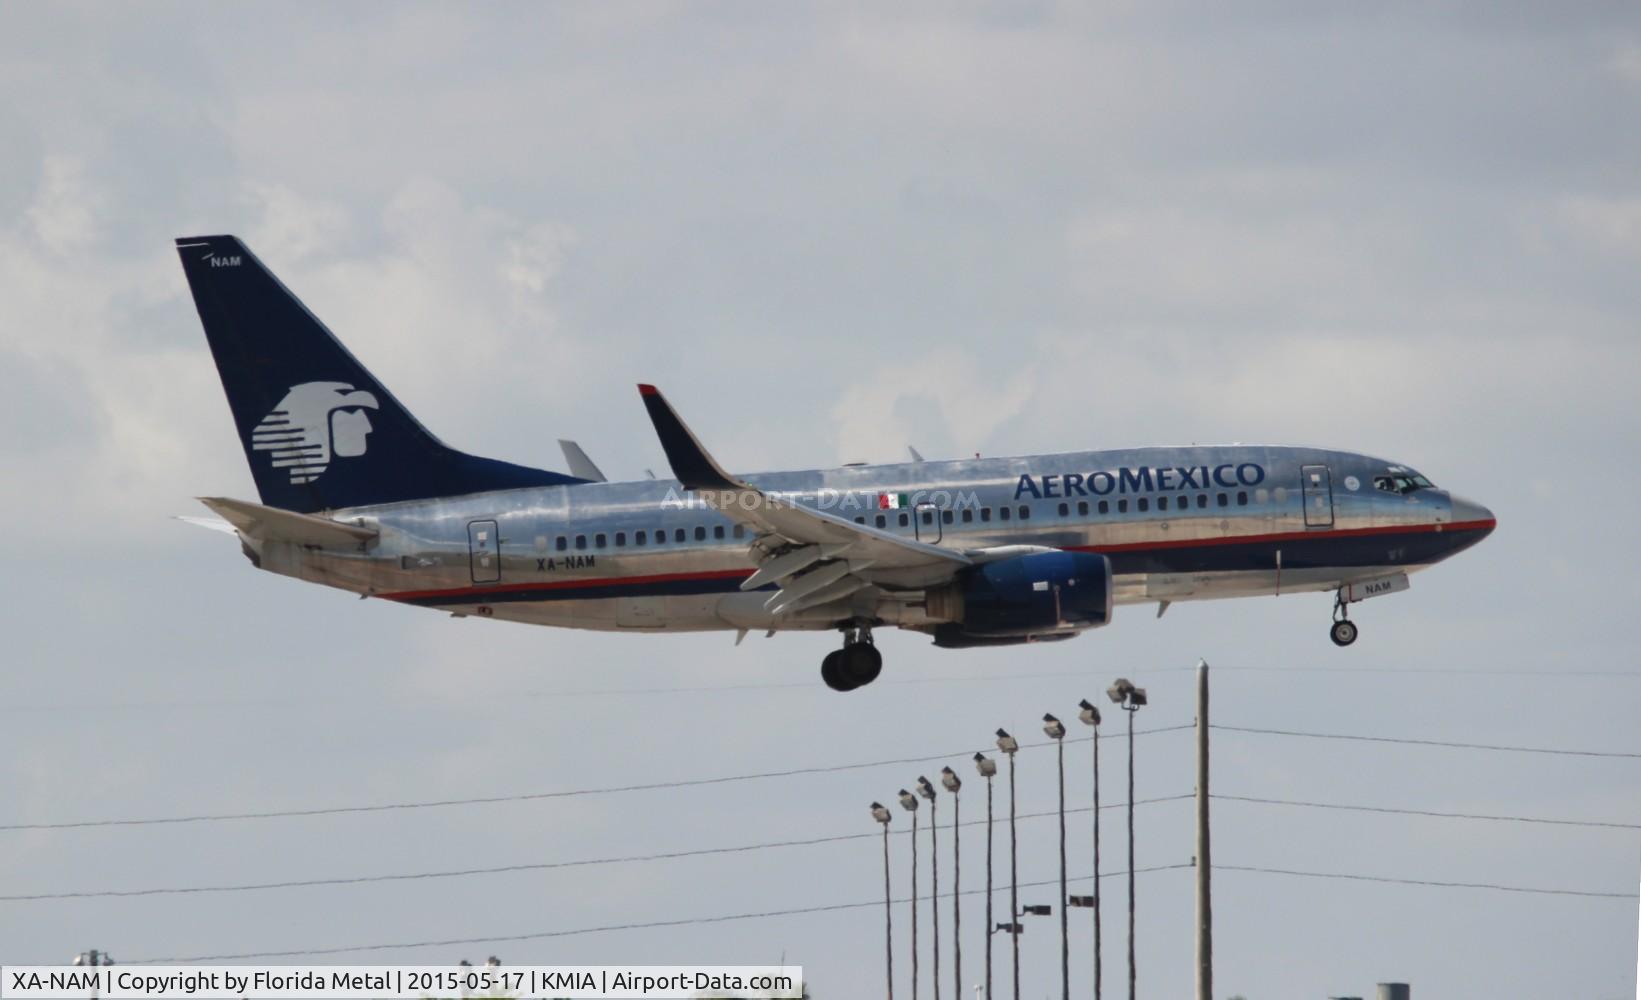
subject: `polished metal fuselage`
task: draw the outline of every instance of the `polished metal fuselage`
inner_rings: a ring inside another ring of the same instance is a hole
[[[1022,545],[1104,553],[1112,561],[1117,603],[1166,602],[1318,591],[1424,568],[1477,542],[1494,527],[1488,510],[1433,487],[1398,493],[1375,488],[1375,479],[1402,467],[1367,455],[1307,448],[1191,446],[867,466],[748,475],[750,483],[854,520],[963,552]],[[935,626],[915,594],[870,586],[840,603],[777,619],[763,609],[768,594],[738,590],[753,568],[750,533],[666,479],[506,491],[329,512],[332,518],[374,529],[379,537],[355,552],[272,542],[248,543],[261,568],[365,595],[485,617],[584,629],[651,631],[831,628],[850,620],[925,629]]]

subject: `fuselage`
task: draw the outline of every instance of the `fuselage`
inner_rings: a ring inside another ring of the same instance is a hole
[[[1496,524],[1488,509],[1435,487],[1412,469],[1367,455],[1311,448],[1238,446],[1148,448],[768,473],[743,477],[761,490],[906,538],[967,552],[1015,546],[1099,553],[1110,559],[1116,603],[1169,602],[1328,590],[1428,567],[1482,540]],[[377,540],[353,553],[275,542],[252,554],[262,568],[376,597],[463,614],[583,629],[663,631],[835,628],[846,619],[930,630],[940,622],[911,590],[866,589],[842,603],[776,619],[764,607],[768,595],[739,589],[755,568],[748,530],[668,479],[516,489],[331,511],[330,517],[376,530]]]

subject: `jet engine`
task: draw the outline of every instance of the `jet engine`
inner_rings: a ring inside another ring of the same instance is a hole
[[[936,642],[942,646],[988,645],[1065,636],[1087,628],[1102,626],[1110,621],[1114,604],[1110,561],[1104,555],[1058,551],[1041,551],[974,566],[950,584],[928,590],[926,597],[926,614],[946,623],[936,629]]]

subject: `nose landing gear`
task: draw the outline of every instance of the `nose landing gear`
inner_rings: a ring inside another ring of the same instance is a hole
[[[1336,597],[1333,615],[1334,620],[1330,630],[1330,637],[1333,643],[1340,647],[1346,647],[1355,642],[1359,634],[1357,625],[1348,619],[1348,609],[1342,590]]]
[[[844,630],[844,647],[828,654],[823,660],[821,670],[823,680],[831,690],[842,692],[850,691],[870,683],[878,677],[882,668],[882,656],[873,643],[869,627],[849,627]]]

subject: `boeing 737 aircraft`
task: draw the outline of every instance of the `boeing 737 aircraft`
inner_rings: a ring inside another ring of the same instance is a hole
[[[882,671],[872,630],[889,626],[921,632],[947,648],[1062,640],[1111,622],[1114,606],[1152,602],[1160,615],[1174,601],[1334,591],[1332,642],[1347,647],[1358,635],[1347,609],[1358,600],[1408,589],[1408,575],[1475,545],[1496,527],[1490,510],[1441,489],[1406,465],[1349,452],[1280,446],[1166,447],[732,475],[710,455],[655,386],[638,388],[676,479],[607,483],[578,448],[570,453],[579,477],[472,456],[447,447],[425,429],[236,237],[179,238],[176,244],[262,503],[205,497],[220,519],[193,519],[238,535],[245,555],[260,569],[369,596],[471,616],[574,628],[637,632],[730,631],[837,630],[843,643],[821,663],[823,681],[840,692],[866,685]]]

